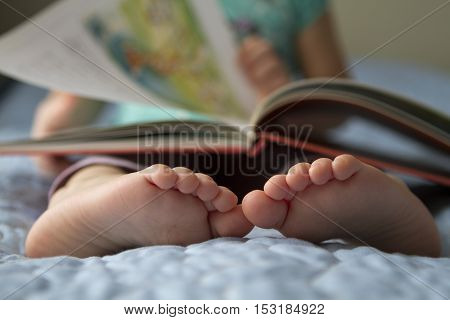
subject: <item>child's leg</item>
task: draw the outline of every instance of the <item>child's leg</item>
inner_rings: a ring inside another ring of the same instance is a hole
[[[373,167],[365,164],[350,155],[342,155],[333,160],[327,159],[319,159],[311,164],[301,163],[293,167],[287,175],[274,176],[267,182],[263,191],[253,191],[245,197],[242,204],[244,213],[248,220],[257,226],[265,228],[275,228],[288,237],[295,237],[318,243],[322,241],[337,238],[344,238],[363,242],[385,251],[430,256],[440,256],[440,239],[431,214],[418,198],[401,182]]]
[[[32,134],[32,138],[43,138],[61,130],[71,128],[85,126],[93,121],[102,109],[103,103],[74,96],[70,94],[61,92],[52,92],[41,102],[37,108],[33,123]],[[50,176],[56,175],[70,165],[70,162],[63,157],[47,156],[40,156],[34,158],[37,166],[43,174]]]
[[[155,165],[142,171],[127,174],[123,169],[109,165],[100,164],[86,167],[73,174],[65,185],[53,194],[49,207],[32,227],[26,242],[26,255],[33,257],[51,256],[64,254],[82,257],[108,254],[134,247],[161,244],[175,244],[184,245],[203,241],[220,236],[243,236],[251,230],[252,226],[245,218],[234,194],[226,188],[217,186],[211,178],[202,174],[195,174],[187,168],[170,168],[163,165]]]

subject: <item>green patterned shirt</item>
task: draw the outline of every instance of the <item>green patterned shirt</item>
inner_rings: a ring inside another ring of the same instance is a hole
[[[219,0],[225,15],[232,27],[238,39],[241,39],[247,35],[254,34],[261,36],[269,41],[290,71],[293,78],[301,78],[301,70],[296,51],[297,41],[297,37],[299,33],[311,24],[324,13],[327,4],[327,0]]]

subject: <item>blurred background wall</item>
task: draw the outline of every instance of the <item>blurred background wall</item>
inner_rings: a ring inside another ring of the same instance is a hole
[[[341,39],[347,54],[353,57],[361,56],[371,51],[420,19],[440,5],[447,2],[446,0],[330,0]],[[450,72],[450,4],[433,15],[392,43],[378,52],[374,57],[378,58],[399,59],[425,65],[429,65]],[[27,16],[55,0],[5,0]],[[22,18],[0,4],[0,33],[18,23]]]
[[[444,3],[449,3],[445,7],[378,52],[374,57],[396,59],[415,62],[419,64],[428,65],[450,72],[450,3],[445,0],[331,0],[332,6],[342,42],[347,53],[352,56],[361,56],[368,53],[417,21]]]

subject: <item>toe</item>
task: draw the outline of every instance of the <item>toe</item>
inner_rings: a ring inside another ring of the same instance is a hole
[[[254,226],[245,218],[242,209],[240,205],[235,207],[231,210],[225,213],[215,211],[210,213],[209,218],[212,233],[213,237],[242,237],[249,233]]]
[[[219,192],[217,196],[211,201],[212,205],[220,212],[226,212],[237,206],[238,200],[237,196],[227,188],[222,186],[219,186]]]
[[[309,170],[309,174],[311,182],[316,185],[322,185],[324,184],[333,178],[332,163],[332,159],[322,158],[313,162]]]
[[[205,201],[204,204],[208,212],[216,211],[216,209],[212,203],[211,201]]]
[[[274,228],[278,229],[282,227],[286,218],[288,209],[286,201],[276,201],[266,195],[266,193],[260,190],[256,190],[247,194],[243,199],[242,206],[244,214],[251,223],[262,228]]]
[[[197,177],[190,169],[183,167],[177,167],[172,170],[178,175],[178,179],[176,184],[176,188],[182,193],[187,194],[191,194],[196,190],[200,183]]]
[[[280,200],[293,198],[292,197],[293,192],[290,189],[286,181],[286,175],[275,175],[268,180],[264,186],[264,191],[266,195],[275,200]]]
[[[286,181],[290,189],[297,192],[299,191],[303,191],[310,183],[309,170],[311,166],[309,163],[298,163],[290,169],[286,177]]]
[[[169,167],[165,165],[161,164],[155,164],[141,171],[145,175],[147,179],[158,187],[162,189],[169,189],[175,186],[178,179],[178,175]]]
[[[203,201],[210,201],[217,197],[217,196],[219,192],[219,188],[216,183],[212,178],[207,175],[199,173],[196,174],[196,175],[199,181],[199,184],[195,192],[198,198],[199,198]]]
[[[334,177],[338,180],[342,181],[347,179],[353,175],[361,169],[363,165],[363,163],[351,155],[344,154],[336,157],[332,163],[332,169]]]

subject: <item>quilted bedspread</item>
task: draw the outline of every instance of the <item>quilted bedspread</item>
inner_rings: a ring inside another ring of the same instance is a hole
[[[23,245],[26,234],[33,222],[46,206],[46,193],[50,182],[37,174],[29,159],[18,157],[3,157],[0,161],[0,298],[21,299],[393,299],[449,299],[450,292],[450,202],[436,213],[436,220],[440,230],[444,248],[443,258],[431,258],[384,253],[370,247],[356,247],[336,241],[315,245],[298,239],[286,239],[276,232],[256,229],[245,238],[220,238],[185,247],[175,246],[157,246],[134,249],[110,256],[81,259],[69,257],[57,257],[41,259],[30,259],[23,256]],[[426,78],[427,73],[417,69],[393,67],[384,63],[384,74],[377,65],[360,68],[357,74],[373,83],[386,86],[386,79],[397,79],[389,87],[439,106],[450,101],[450,93],[436,89],[437,81],[448,89],[450,80],[437,72]],[[0,107],[0,133],[1,139],[23,135],[24,131],[6,121]],[[420,82],[413,74],[421,76]],[[9,110],[8,117],[15,118]]]

